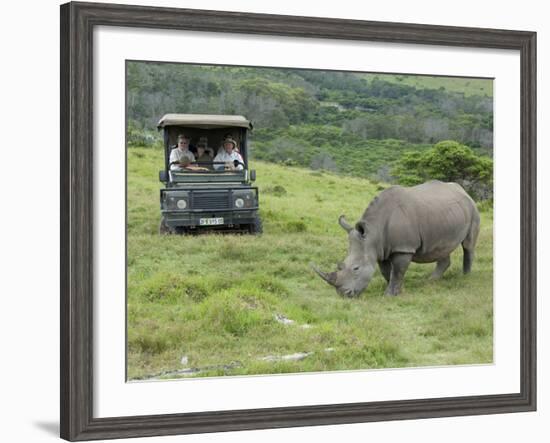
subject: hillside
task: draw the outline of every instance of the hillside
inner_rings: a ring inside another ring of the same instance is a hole
[[[445,90],[458,93],[462,93],[467,96],[482,96],[493,97],[492,82],[486,79],[474,78],[444,77],[438,76],[419,75],[415,76],[411,75],[383,74],[365,74],[366,78],[377,78],[388,82],[412,86],[418,89],[438,89],[442,88]]]
[[[429,144],[413,144],[394,139],[375,140],[364,139],[356,135],[350,134],[335,126],[325,126],[321,128],[307,125],[303,125],[298,127],[292,126],[284,130],[273,131],[259,130],[253,136],[250,149],[252,159],[280,163],[289,166],[299,166],[316,170],[320,169],[378,181],[392,181],[391,172],[396,163],[405,152],[412,151],[423,151],[433,146]]]
[[[321,268],[330,269],[346,256],[347,237],[337,223],[338,216],[344,212],[350,221],[358,219],[369,202],[384,186],[362,179],[255,161],[264,229],[263,236],[234,235],[158,236],[157,230],[160,213],[158,171],[162,164],[162,152],[157,149],[129,148],[128,153],[128,375],[130,380],[168,377],[252,374],[477,363],[492,362],[492,212],[482,212],[482,228],[472,274],[466,277],[461,274],[462,253],[454,252],[451,267],[441,281],[428,281],[433,265],[412,265],[407,274],[404,293],[394,298],[382,296],[385,284],[378,270],[368,290],[357,299],[344,299],[312,272],[309,265],[315,261]]]
[[[253,121],[256,129],[250,136],[266,156],[279,156],[278,147],[281,138],[297,146],[305,145],[308,153],[313,152],[340,167],[342,162],[337,152],[375,144],[381,156],[390,155],[395,151],[392,142],[414,149],[443,140],[456,140],[492,157],[493,139],[493,115],[492,80],[406,75],[376,74],[298,69],[286,69],[134,62],[128,62],[127,67],[127,86],[128,142],[130,146],[156,145],[162,142],[154,128],[164,113],[241,114]],[[314,135],[328,129],[338,136],[329,138]],[[289,159],[302,166],[311,167],[295,155]],[[324,159],[316,157],[314,163]]]

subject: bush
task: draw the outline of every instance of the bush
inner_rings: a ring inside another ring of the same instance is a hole
[[[215,330],[222,331],[235,336],[245,336],[251,329],[259,327],[270,322],[271,318],[267,313],[263,312],[259,309],[254,309],[251,304],[241,298],[232,291],[224,291],[213,296],[205,300],[201,306],[201,318]]]
[[[435,179],[447,182],[455,182],[461,185],[474,199],[483,200],[492,198],[493,174],[493,160],[487,157],[476,155],[472,149],[455,141],[441,141],[428,150],[421,152],[407,152],[402,155],[392,172],[400,184],[411,186]]]
[[[130,120],[128,124],[127,135],[127,143],[128,147],[162,147],[162,142],[161,138],[159,134],[155,132],[141,128],[136,122]]]
[[[296,233],[301,232],[306,232],[307,230],[307,225],[302,221],[290,221],[286,223],[286,228],[287,232],[292,232]]]
[[[280,185],[277,185],[273,186],[268,186],[262,189],[262,192],[266,194],[271,194],[278,197],[286,195],[287,193],[286,189],[282,186]]]

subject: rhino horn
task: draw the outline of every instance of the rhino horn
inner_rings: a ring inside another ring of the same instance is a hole
[[[314,265],[312,264],[311,266],[316,273],[324,280],[328,283],[333,286],[335,286],[336,280],[336,276],[334,272],[328,273],[326,273],[320,270]]]
[[[345,217],[344,215],[340,215],[340,216],[338,219],[338,221],[341,227],[349,233],[353,228],[352,227],[345,219]]]

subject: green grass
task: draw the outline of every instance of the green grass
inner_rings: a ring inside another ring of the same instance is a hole
[[[329,270],[346,255],[347,239],[336,218],[344,212],[350,221],[356,221],[382,186],[362,179],[256,162],[264,234],[260,236],[237,235],[159,236],[157,231],[160,212],[158,172],[163,162],[160,150],[131,148],[128,155],[128,379],[177,376],[159,373],[190,367],[207,369],[194,376],[285,373],[293,372],[486,363],[493,359],[492,250],[492,211],[482,212],[482,226],[473,272],[467,276],[461,274],[461,251],[453,254],[451,267],[441,281],[428,281],[433,265],[412,264],[406,276],[404,292],[398,297],[384,297],[385,282],[378,270],[368,290],[357,299],[344,299],[312,272],[308,263],[314,262]],[[299,361],[265,361],[262,357],[292,354],[299,352],[313,353]],[[295,321],[287,326],[275,321],[276,313]],[[181,365],[182,356],[188,357],[188,363]]]
[[[470,96],[477,95],[491,97],[493,96],[492,79],[466,78],[449,77],[435,76],[413,75],[381,74],[365,74],[366,78],[378,78],[384,81],[416,87],[418,89],[437,89],[442,88],[450,92],[455,92],[464,93],[465,96]]]

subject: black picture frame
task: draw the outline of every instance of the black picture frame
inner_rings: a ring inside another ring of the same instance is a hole
[[[61,113],[60,117],[61,151],[60,162],[61,274],[60,314],[61,318],[61,394],[61,437],[70,441],[290,427],[515,412],[536,410],[536,33],[532,32],[289,16],[90,3],[68,3],[61,6]],[[109,26],[259,34],[283,36],[439,45],[478,48],[510,49],[519,51],[521,70],[521,171],[520,176],[521,198],[521,269],[520,304],[521,308],[520,393],[359,403],[157,415],[93,418],[93,397],[93,170],[92,120],[94,112],[92,98],[93,28],[100,25]]]

